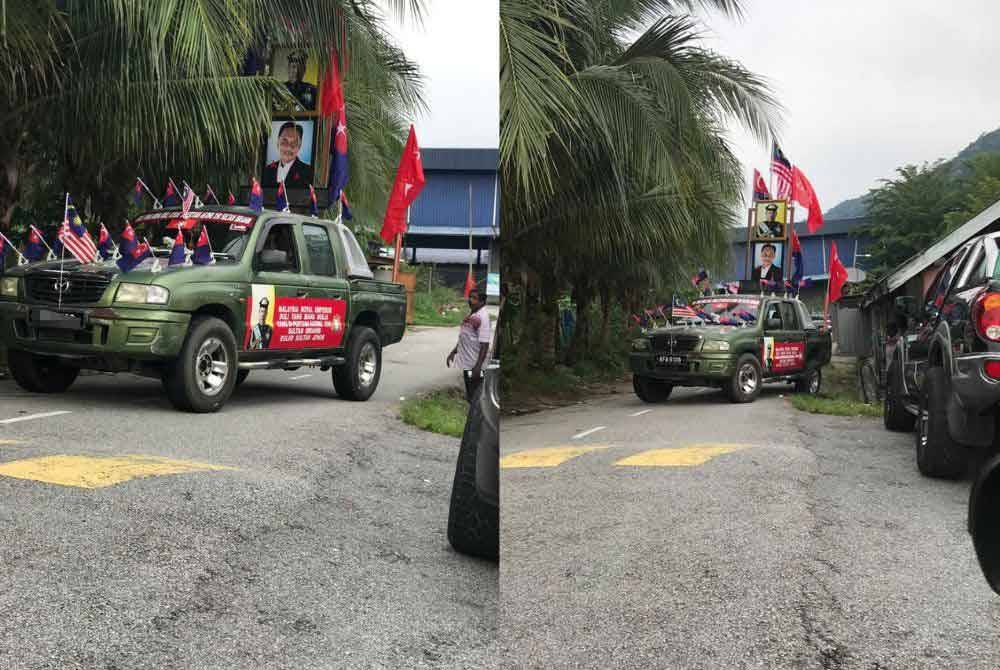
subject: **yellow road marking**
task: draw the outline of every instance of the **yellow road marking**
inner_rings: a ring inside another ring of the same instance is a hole
[[[717,456],[746,448],[752,445],[738,444],[700,444],[676,448],[665,448],[649,450],[616,461],[614,465],[619,466],[639,466],[680,467],[702,465]]]
[[[4,439],[0,439],[0,446],[17,445],[23,443],[18,440]]]
[[[158,476],[200,471],[233,470],[237,468],[203,463],[137,455],[107,456],[89,456],[55,455],[0,463],[0,476],[37,481],[52,484],[92,489],[110,486],[141,477]]]
[[[571,459],[595,450],[607,449],[607,445],[590,445],[586,446],[571,446],[547,447],[512,453],[502,458],[500,464],[502,468],[521,468],[552,467],[557,466]]]

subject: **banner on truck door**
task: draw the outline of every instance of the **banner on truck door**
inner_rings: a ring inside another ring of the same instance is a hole
[[[770,337],[765,337],[762,349],[762,360],[766,369],[772,372],[780,372],[796,370],[804,367],[805,347],[805,342],[797,342],[777,341]]]
[[[340,346],[344,336],[347,303],[340,299],[276,296],[274,286],[253,284],[252,295],[247,311],[247,331],[244,345],[246,350],[295,350],[315,348],[327,349]]]

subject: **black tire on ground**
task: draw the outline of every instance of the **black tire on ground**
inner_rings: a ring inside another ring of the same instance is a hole
[[[333,384],[338,395],[343,398],[354,401],[367,401],[375,391],[380,379],[382,358],[380,341],[374,330],[364,326],[356,325],[351,330],[347,347],[347,360],[344,364],[334,367],[332,371]]]
[[[467,419],[459,451],[450,502],[447,533],[449,542],[454,549],[461,553],[497,561],[499,552],[499,508],[482,499],[479,495],[476,483],[477,457],[480,440],[492,437],[482,435],[482,431],[491,429],[483,419],[481,403],[482,385],[473,399]]]
[[[11,375],[19,386],[25,390],[36,393],[60,393],[65,391],[75,382],[80,369],[62,364],[55,358],[34,355],[28,352],[16,350],[8,350],[8,365]]]
[[[898,360],[893,360],[888,369],[886,389],[883,401],[883,416],[884,426],[887,430],[897,432],[910,432],[914,428],[916,417],[906,410],[903,402],[902,391],[902,374]]]
[[[753,402],[760,393],[763,379],[760,363],[754,355],[749,353],[741,355],[737,361],[733,375],[726,387],[727,394],[731,402],[738,403]]]
[[[927,369],[920,404],[920,415],[917,420],[916,443],[916,457],[918,469],[924,476],[946,479],[955,479],[965,475],[967,466],[967,455],[964,448],[953,440],[949,434],[946,411],[948,395],[948,374],[941,366]]]
[[[822,376],[820,368],[814,368],[804,374],[796,380],[794,390],[798,393],[804,393],[810,395],[817,395],[820,390],[822,382]]]
[[[197,316],[192,321],[178,357],[164,370],[163,383],[171,403],[179,410],[200,413],[214,412],[220,409],[232,394],[237,382],[237,354],[235,338],[228,325],[220,319],[208,316]]]
[[[673,385],[667,382],[638,375],[633,375],[633,387],[636,394],[643,401],[649,403],[657,403],[666,401],[672,393]]]
[[[881,400],[879,390],[878,378],[875,363],[871,358],[866,358],[861,364],[858,369],[859,385],[861,391],[862,401],[867,404],[873,404]]]
[[[236,377],[236,386],[238,387],[243,384],[249,375],[251,370],[245,369],[238,369]]]

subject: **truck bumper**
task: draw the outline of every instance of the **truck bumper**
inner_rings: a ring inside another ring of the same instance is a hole
[[[94,367],[104,369],[128,369],[128,361],[155,361],[177,356],[183,343],[191,317],[188,313],[139,308],[64,308],[61,312],[79,315],[82,327],[77,329],[49,328],[38,319],[39,306],[16,302],[0,301],[0,341],[11,349],[75,360],[83,367]]]
[[[728,353],[709,354],[695,353],[687,355],[686,362],[680,366],[667,366],[656,363],[656,354],[648,352],[631,352],[630,357],[630,368],[634,374],[670,382],[678,386],[716,386],[730,379],[734,371],[735,361],[734,357]]]
[[[990,361],[1000,361],[1000,355],[988,355],[977,354],[968,356],[954,356],[954,373],[952,377],[952,389],[956,399],[967,412],[978,414],[993,408],[1000,404],[1000,380],[994,379],[985,373],[985,364]]]

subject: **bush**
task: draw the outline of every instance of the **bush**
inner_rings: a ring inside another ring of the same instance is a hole
[[[469,407],[460,390],[450,389],[406,399],[401,405],[400,412],[402,420],[406,423],[428,431],[461,438],[464,430]]]

